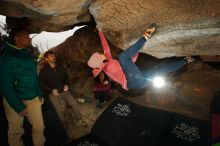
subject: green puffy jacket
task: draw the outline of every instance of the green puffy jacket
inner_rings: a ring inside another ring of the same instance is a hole
[[[37,64],[36,60],[32,57],[31,52],[26,49],[17,48],[14,46],[8,43],[7,43],[3,45],[3,52],[0,56],[0,91],[8,102],[11,107],[18,113],[24,110],[26,107],[22,100],[30,100],[38,96],[42,96],[42,92],[39,86],[39,83],[37,71]]]

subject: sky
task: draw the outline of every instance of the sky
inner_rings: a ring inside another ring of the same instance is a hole
[[[6,24],[5,20],[5,16],[0,15],[0,32],[3,36],[4,35],[7,33],[1,28],[4,27],[5,22]]]
[[[61,32],[55,33],[57,32],[48,32],[44,31],[39,34],[32,34],[29,36],[33,37],[34,35],[34,38],[32,40],[32,44],[33,46],[38,48],[38,49],[41,54],[45,52],[49,49],[58,45],[65,41],[67,38],[73,35],[75,31],[85,26],[79,26],[81,27],[76,27],[73,29],[67,31]],[[0,26],[3,26],[2,24],[5,24],[5,16],[0,15]],[[5,33],[1,27],[0,28],[0,30],[1,34],[5,34]]]
[[[32,44],[33,46],[38,48],[38,49],[41,54],[48,50],[49,49],[58,45],[65,41],[67,38],[73,35],[75,31],[85,26],[79,26],[81,27],[76,27],[73,29],[67,31],[61,32],[55,33],[57,32],[48,32],[44,31],[39,34],[33,34],[29,35],[32,37],[33,35],[34,37],[32,40]]]

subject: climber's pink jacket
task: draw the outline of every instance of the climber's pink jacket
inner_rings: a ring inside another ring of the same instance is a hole
[[[102,71],[104,71],[109,77],[110,78],[114,81],[120,84],[121,84],[122,88],[127,90],[127,82],[126,77],[124,73],[118,60],[112,58],[109,46],[107,41],[103,33],[104,32],[99,32],[99,35],[104,53],[105,56],[107,61],[103,63],[104,59],[100,53],[96,52],[92,54],[88,62],[88,66],[92,68],[93,68],[93,76],[95,77]],[[132,58],[133,62],[135,62],[137,58],[138,55],[137,55]]]

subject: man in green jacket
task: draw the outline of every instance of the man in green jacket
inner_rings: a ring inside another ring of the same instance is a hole
[[[31,45],[31,39],[28,32],[23,29],[14,29],[9,33],[11,43],[5,43],[3,46],[3,52],[0,56],[0,92],[4,95],[3,103],[5,111],[8,121],[9,130],[8,131],[8,139],[10,146],[24,146],[21,138],[24,132],[23,128],[23,122],[25,115],[32,126],[32,133],[34,146],[43,146],[45,141],[44,132],[44,125],[42,113],[41,106],[43,102],[42,93],[39,84],[37,70],[37,64],[36,59],[34,59],[30,52],[27,48]]]

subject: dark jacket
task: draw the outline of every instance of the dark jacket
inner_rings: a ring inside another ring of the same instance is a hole
[[[39,86],[39,83],[37,71],[37,62],[32,56],[30,52],[26,49],[18,49],[14,46],[8,43],[7,43],[3,45],[4,52],[0,55],[0,91],[8,102],[11,107],[17,112],[19,112],[23,111],[26,107],[22,101],[23,100],[31,100],[36,97],[38,96],[42,96],[42,93]]]
[[[59,92],[63,92],[64,85],[69,85],[69,79],[67,74],[67,70],[61,66],[57,64],[55,68],[51,68],[48,64],[45,64],[43,68],[40,71],[39,75],[40,81],[40,85],[43,90],[44,90],[45,94],[50,94],[52,91],[52,89],[58,89]]]

